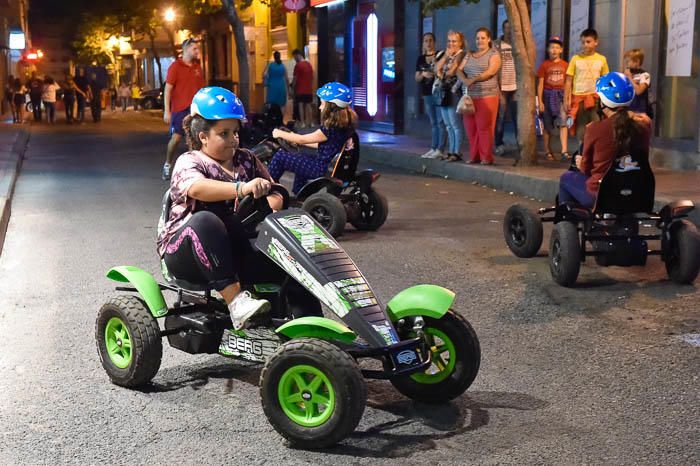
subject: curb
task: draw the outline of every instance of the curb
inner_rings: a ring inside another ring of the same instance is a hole
[[[365,143],[362,147],[362,156],[364,160],[415,173],[429,175],[482,185],[504,192],[518,194],[544,202],[555,198],[558,193],[559,185],[558,179],[545,178],[513,172],[509,172],[486,166],[475,166],[459,163],[451,163],[433,159],[424,159],[417,155],[403,151],[389,149]],[[696,208],[689,217],[700,229],[700,199],[692,199],[696,204]],[[654,208],[658,210],[675,199],[670,199],[663,197],[656,197]]]
[[[29,140],[29,133],[23,130],[18,132],[9,155],[10,156],[0,162],[0,255],[1,255],[8,226],[11,214],[11,203],[15,186]]]

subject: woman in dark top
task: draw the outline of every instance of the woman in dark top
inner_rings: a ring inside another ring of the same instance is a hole
[[[295,173],[295,178],[292,191],[296,194],[305,185],[308,180],[323,176],[332,158],[341,151],[353,134],[357,116],[350,106],[352,102],[351,92],[349,88],[341,83],[331,82],[318,89],[317,94],[321,100],[320,110],[321,114],[321,127],[314,132],[306,134],[299,134],[275,129],[271,135],[275,138],[283,139],[292,143],[318,149],[318,155],[294,154],[282,149],[278,151],[269,163],[269,172],[273,179],[278,182],[286,170]]]
[[[461,116],[456,113],[457,105],[461,97],[460,86],[457,76],[457,70],[465,55],[466,42],[462,33],[450,30],[447,36],[447,49],[443,55],[436,63],[436,75],[444,84],[444,98],[442,102],[435,102],[439,107],[440,113],[447,130],[447,154],[442,158],[449,161],[456,161],[461,160],[461,148],[464,138],[464,128]]]
[[[438,112],[438,108],[432,93],[432,89],[435,79],[435,64],[441,57],[444,52],[435,50],[435,36],[431,33],[424,33],[422,41],[422,48],[423,54],[418,57],[416,68],[415,79],[418,83],[424,105],[424,110],[430,121],[432,138],[430,150],[421,156],[424,158],[437,158],[443,156],[443,152],[445,147],[446,131],[444,123]]]

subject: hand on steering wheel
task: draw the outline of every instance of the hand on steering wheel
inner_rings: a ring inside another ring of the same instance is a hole
[[[252,195],[254,199],[258,199],[266,195],[269,191],[271,186],[271,182],[266,179],[260,178],[256,178],[244,184],[241,189],[242,194],[246,196],[248,195]]]
[[[249,229],[264,220],[269,214],[273,212],[265,195],[255,198],[253,193],[251,192],[240,201],[236,212],[239,217],[244,228]],[[280,194],[283,199],[283,208],[287,208],[289,201],[289,192],[281,185],[271,184],[268,188],[265,194],[276,193]],[[269,181],[258,178],[252,181],[259,180],[265,181],[270,185]]]
[[[289,152],[299,152],[301,147],[297,144],[291,142],[284,138],[280,137],[280,134],[286,132],[293,132],[285,127],[280,127],[273,130],[272,136],[280,146],[280,147]]]

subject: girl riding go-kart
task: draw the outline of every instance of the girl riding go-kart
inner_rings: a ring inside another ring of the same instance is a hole
[[[318,89],[317,94],[321,100],[320,111],[321,127],[314,132],[307,134],[299,134],[275,129],[272,133],[273,138],[283,139],[292,143],[318,149],[318,155],[312,155],[299,153],[295,154],[281,148],[274,156],[269,164],[269,172],[273,179],[278,182],[285,171],[290,171],[296,174],[292,190],[295,195],[309,180],[323,176],[332,158],[341,151],[348,140],[353,134],[358,115],[349,107],[352,102],[351,90],[343,84],[336,82],[331,82]]]
[[[234,214],[238,201],[250,194],[256,199],[266,196],[273,211],[282,208],[283,200],[279,194],[268,194],[273,182],[265,166],[247,150],[239,148],[238,131],[246,113],[241,102],[230,90],[218,87],[208,87],[199,90],[193,99],[189,116],[183,122],[189,151],[179,157],[173,170],[170,189],[172,207],[157,240],[158,252],[171,274],[182,280],[211,283],[227,302],[235,329],[242,328],[250,317],[269,308],[269,302],[252,298],[247,291],[242,292],[239,282],[242,260],[251,250],[247,234]]]

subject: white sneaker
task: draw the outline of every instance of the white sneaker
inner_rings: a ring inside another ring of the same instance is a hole
[[[228,305],[234,329],[239,330],[245,327],[246,321],[256,314],[268,311],[271,306],[269,301],[265,300],[260,300],[253,298],[249,291],[243,291],[237,295],[232,302]]]
[[[162,178],[163,180],[167,180],[170,179],[171,173],[171,165],[167,163],[165,163],[162,168]]]
[[[435,149],[431,149],[425,153],[421,155],[421,158],[434,158],[436,150]]]
[[[435,149],[435,152],[433,157],[431,158],[439,159],[443,159],[446,155],[444,152],[438,149]]]
[[[506,151],[506,147],[503,145],[499,145],[493,151],[495,155],[499,155],[499,156],[505,153]]]

